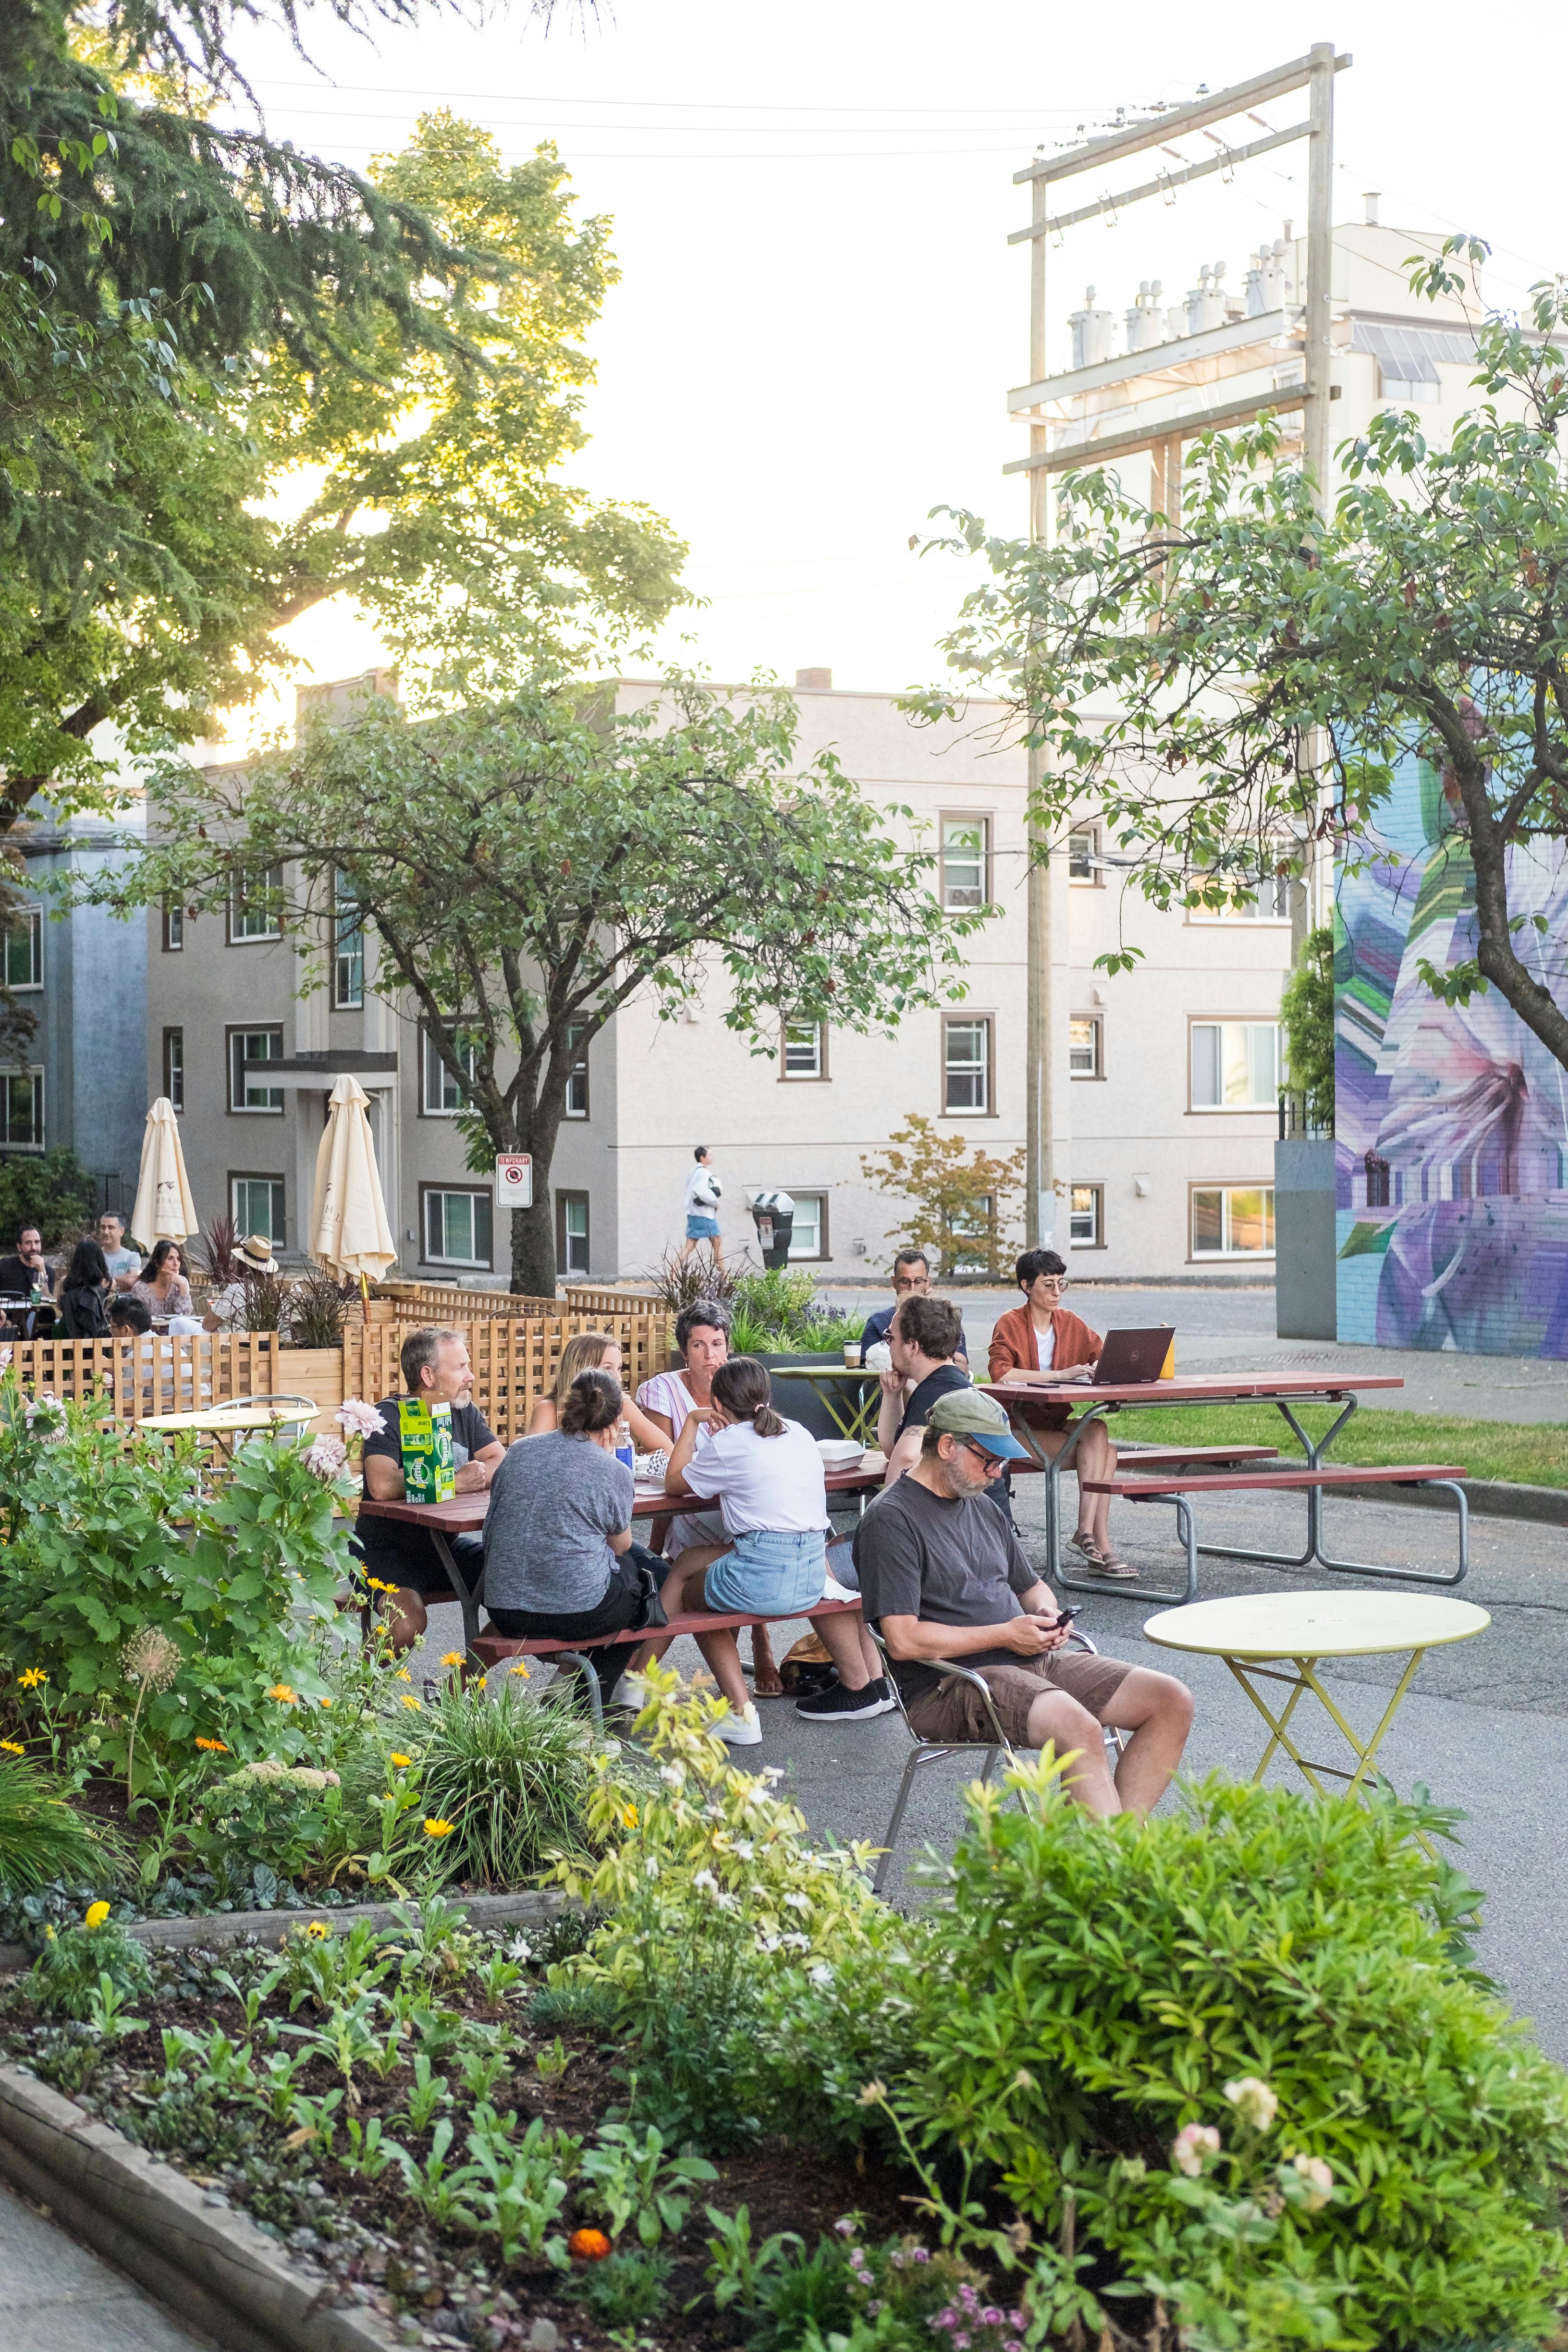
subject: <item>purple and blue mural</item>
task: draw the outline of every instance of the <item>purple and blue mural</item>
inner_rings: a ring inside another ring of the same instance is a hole
[[[1397,1347],[1568,1358],[1568,1073],[1492,991],[1451,1008],[1432,996],[1418,966],[1447,970],[1475,953],[1474,880],[1467,845],[1452,830],[1453,791],[1431,765],[1407,760],[1380,821],[1380,856],[1360,874],[1341,874],[1336,911],[1337,1328],[1341,1340]],[[1515,947],[1561,1003],[1568,1003],[1568,846],[1550,842],[1510,852],[1510,908],[1524,919]]]

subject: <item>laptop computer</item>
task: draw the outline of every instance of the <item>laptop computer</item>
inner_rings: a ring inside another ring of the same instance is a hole
[[[1117,1329],[1107,1332],[1101,1355],[1094,1370],[1091,1385],[1126,1385],[1157,1381],[1173,1339],[1173,1326],[1150,1328]]]

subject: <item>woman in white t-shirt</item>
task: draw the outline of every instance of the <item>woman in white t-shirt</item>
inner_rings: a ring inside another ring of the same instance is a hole
[[[732,1357],[713,1373],[707,1427],[696,1412],[687,1415],[665,1475],[668,1494],[720,1502],[726,1543],[694,1545],[679,1556],[661,1596],[668,1617],[707,1610],[718,1614],[752,1612],[784,1618],[807,1615],[825,1597],[827,1514],[824,1465],[816,1442],[805,1428],[773,1410],[768,1371],[755,1358]],[[835,1615],[816,1622],[847,1688],[865,1694],[864,1714],[879,1714],[892,1705],[859,1619]],[[732,1745],[755,1745],[763,1737],[756,1707],[749,1702],[733,1632],[717,1630],[698,1642],[731,1710],[714,1727]]]

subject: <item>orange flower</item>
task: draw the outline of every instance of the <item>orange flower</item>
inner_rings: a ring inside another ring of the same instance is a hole
[[[195,1745],[198,1750],[215,1753],[226,1753],[230,1752],[225,1743],[212,1738],[197,1736],[195,1740]]]
[[[454,1651],[444,1654],[440,1662],[443,1666],[450,1668],[461,1667],[465,1662],[463,1654]]]
[[[281,1682],[269,1687],[267,1693],[268,1696],[281,1704],[293,1705],[298,1703],[297,1695],[291,1687]]]
[[[568,2252],[574,2258],[586,2262],[595,2262],[605,2259],[612,2252],[610,2239],[597,2228],[584,2227],[574,2231],[568,2239]]]

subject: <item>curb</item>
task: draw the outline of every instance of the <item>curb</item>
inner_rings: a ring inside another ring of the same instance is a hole
[[[321,2296],[342,2291],[329,2280],[317,2280],[288,2259],[247,2214],[232,2210],[20,2068],[0,2065],[0,2176],[50,2213],[82,2242],[134,2278],[180,2317],[210,2334],[226,2352],[384,2352],[402,2341],[364,2307],[330,2305]]]
[[[318,1914],[304,1906],[284,1910],[202,1914],[125,1923],[128,1934],[151,1948],[210,1949],[252,1937],[262,1942],[280,1940],[294,1927],[317,1916],[350,1927],[361,1921],[384,1926],[395,1924],[395,1906],[389,1902],[326,1907]],[[451,1897],[464,1911],[469,1925],[479,1928],[510,1924],[546,1926],[564,1910],[580,1907],[574,1897],[546,1890],[528,1890],[515,1893]],[[31,1967],[34,1956],[22,1943],[0,1943],[0,1975],[19,1973]]]

